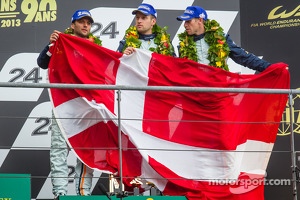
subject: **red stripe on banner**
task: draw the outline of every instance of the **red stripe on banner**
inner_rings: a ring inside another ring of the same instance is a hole
[[[163,139],[191,146],[202,147],[214,149],[235,150],[237,145],[244,143],[247,139],[251,139],[266,142],[274,142],[281,117],[288,96],[284,94],[266,94],[214,93],[160,92],[146,91],[143,127],[144,132]],[[287,64],[275,64],[267,69],[265,72],[254,76],[244,75],[239,75],[215,68],[191,62],[184,59],[180,59],[153,54],[149,69],[149,86],[179,86],[202,87],[252,88],[285,88],[289,87],[289,72],[286,70]],[[159,109],[152,109],[155,107]]]
[[[83,159],[84,163],[92,168],[105,170],[115,172],[119,169],[108,162],[110,155],[113,152],[118,150],[118,138],[116,134],[110,134],[113,133],[117,133],[117,127],[111,122],[106,123],[100,122],[93,126],[89,127],[82,132],[73,136],[68,139],[74,150],[79,157]]]
[[[120,63],[119,59],[122,55],[122,54],[105,48],[92,43],[88,40],[61,33],[59,39],[51,49],[52,57],[49,64],[49,82],[54,83],[81,84],[95,84],[114,85],[116,82],[116,75]],[[57,106],[66,101],[81,95],[90,101],[93,100],[98,103],[104,103],[108,109],[114,112],[114,90],[85,90],[75,89],[77,94],[63,90],[63,92],[67,94],[59,98],[54,101],[55,105],[53,106]],[[54,88],[53,93],[57,93]]]
[[[187,196],[189,200],[195,200],[199,199],[204,200],[243,200],[247,199],[264,200],[264,177],[260,175],[245,173],[241,173],[238,180],[206,180],[190,179],[186,179],[175,174],[166,167],[157,162],[153,159],[149,157],[149,164],[158,171],[161,175],[169,180],[164,190],[164,193],[173,196]]]
[[[118,130],[118,127],[111,121],[106,123],[100,122],[93,126],[84,130],[84,131],[71,137],[68,139],[78,157],[82,159],[88,166],[95,169],[99,169],[110,172],[114,173],[117,177],[120,170],[119,157]],[[136,148],[131,142],[126,135],[122,134],[122,149],[124,149],[122,152],[123,168],[123,172],[124,182],[128,184],[125,185],[130,185],[130,182],[136,177],[141,176],[141,166],[142,158],[139,152]]]

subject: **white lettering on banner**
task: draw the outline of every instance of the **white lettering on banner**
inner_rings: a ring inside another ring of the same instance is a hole
[[[22,53],[11,56],[7,61],[3,67],[0,73],[0,82],[16,82],[37,83],[46,83],[47,71],[42,69],[38,67],[37,62],[38,53]],[[42,88],[10,88],[0,87],[0,93],[5,95],[0,95],[0,101],[37,101],[41,94],[44,89]]]
[[[36,150],[38,148],[49,148],[51,139],[49,134],[47,133],[50,129],[51,121],[51,116],[52,118],[51,111],[52,107],[50,101],[49,102],[45,102],[38,105],[32,110],[22,128],[19,133],[17,138],[12,146],[12,149],[19,149],[17,148],[26,149],[32,149]]]
[[[95,22],[93,25],[91,32],[102,40],[102,45],[107,48],[114,50],[117,50],[119,43],[123,38],[125,34],[126,29],[129,27],[133,20],[134,19],[134,15],[132,15],[132,11],[136,8],[116,8],[102,7],[98,7],[100,8],[95,8],[90,11],[92,15]],[[111,13],[119,13],[116,15],[111,15]]]

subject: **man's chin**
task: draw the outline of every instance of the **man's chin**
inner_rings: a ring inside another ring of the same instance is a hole
[[[191,35],[193,34],[189,31],[186,31],[187,35]]]
[[[85,34],[81,33],[76,35],[79,37],[84,38],[88,38],[88,35],[90,34]]]

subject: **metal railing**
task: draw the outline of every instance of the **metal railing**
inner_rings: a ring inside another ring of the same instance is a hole
[[[245,93],[268,94],[286,94],[288,97],[288,106],[291,112],[289,113],[290,117],[290,146],[292,169],[291,171],[292,175],[293,199],[297,200],[298,193],[297,195],[298,171],[299,173],[296,161],[295,138],[294,130],[293,103],[293,96],[300,94],[300,90],[294,89],[271,89],[249,88],[222,88],[200,87],[186,87],[164,86],[139,86],[117,85],[108,85],[86,84],[58,84],[38,83],[40,84],[32,83],[20,83],[0,82],[0,87],[7,87],[14,88],[12,87],[25,88],[46,88],[75,89],[83,89],[106,90],[117,90],[118,99],[117,97],[118,105],[118,116],[121,116],[120,113],[121,109],[120,106],[121,95],[121,91],[125,90],[140,91],[161,91],[184,92],[202,92],[223,93],[227,92],[234,93]],[[119,145],[120,163],[120,180],[122,180],[122,147],[120,141]],[[118,130],[119,142],[121,139],[121,131],[119,126]],[[119,191],[123,191],[122,181],[120,185]],[[118,117],[118,124],[122,124],[121,123],[122,118]],[[122,200],[122,194],[121,197]]]

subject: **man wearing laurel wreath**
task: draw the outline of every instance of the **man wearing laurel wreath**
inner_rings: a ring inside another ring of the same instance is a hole
[[[207,12],[202,8],[198,6],[188,6],[185,11],[182,15],[177,17],[177,21],[184,21],[185,32],[178,34],[179,40],[178,53],[179,51],[179,57],[188,59],[196,61],[196,62],[216,67],[229,71],[227,63],[227,58],[230,57],[234,61],[239,64],[249,68],[260,72],[267,68],[271,64],[264,60],[259,58],[253,54],[246,51],[240,47],[235,44],[228,34],[225,35],[222,28],[217,21],[208,19]]]
[[[133,54],[136,48],[144,49],[164,55],[175,56],[173,44],[172,46],[170,39],[170,34],[167,33],[167,27],[160,28],[157,24],[157,13],[155,9],[152,5],[145,3],[141,3],[137,9],[132,12],[133,15],[135,15],[135,26],[130,26],[126,31],[125,35],[125,39],[120,41],[120,44],[117,50],[118,52],[122,52],[127,55]]]
[[[164,55],[176,57],[173,46],[171,43],[170,38],[170,34],[167,33],[167,27],[160,28],[157,24],[157,13],[155,9],[152,5],[145,3],[141,3],[137,9],[132,11],[132,14],[135,15],[135,26],[131,26],[126,30],[124,39],[120,41],[120,45],[116,51],[121,52],[127,55],[134,53],[136,48],[148,50]],[[151,190],[151,188],[155,188],[157,193],[161,191],[158,191],[153,183],[141,180],[138,176],[131,181],[132,186],[135,187],[139,185],[143,185],[143,190]],[[126,189],[131,189],[130,187]]]
[[[67,195],[68,179],[69,171],[67,163],[67,157],[69,152],[69,148],[63,136],[55,118],[54,114],[52,112],[51,138],[50,159],[51,175],[51,179],[53,188],[52,191],[54,195],[54,200],[58,200],[59,196]],[[91,27],[94,21],[91,14],[88,10],[77,10],[73,15],[71,21],[71,27],[67,29],[64,33],[70,34],[82,38],[87,39],[101,46],[101,40],[90,33]],[[78,195],[91,195],[91,190],[93,174],[93,169],[91,169],[85,165],[77,158],[77,163],[75,169],[75,190]],[[39,66],[44,69],[48,69],[49,61],[50,63],[51,54],[49,51],[49,47],[58,39],[61,32],[56,30],[50,35],[50,40],[49,45],[47,45],[39,55],[37,62]]]

